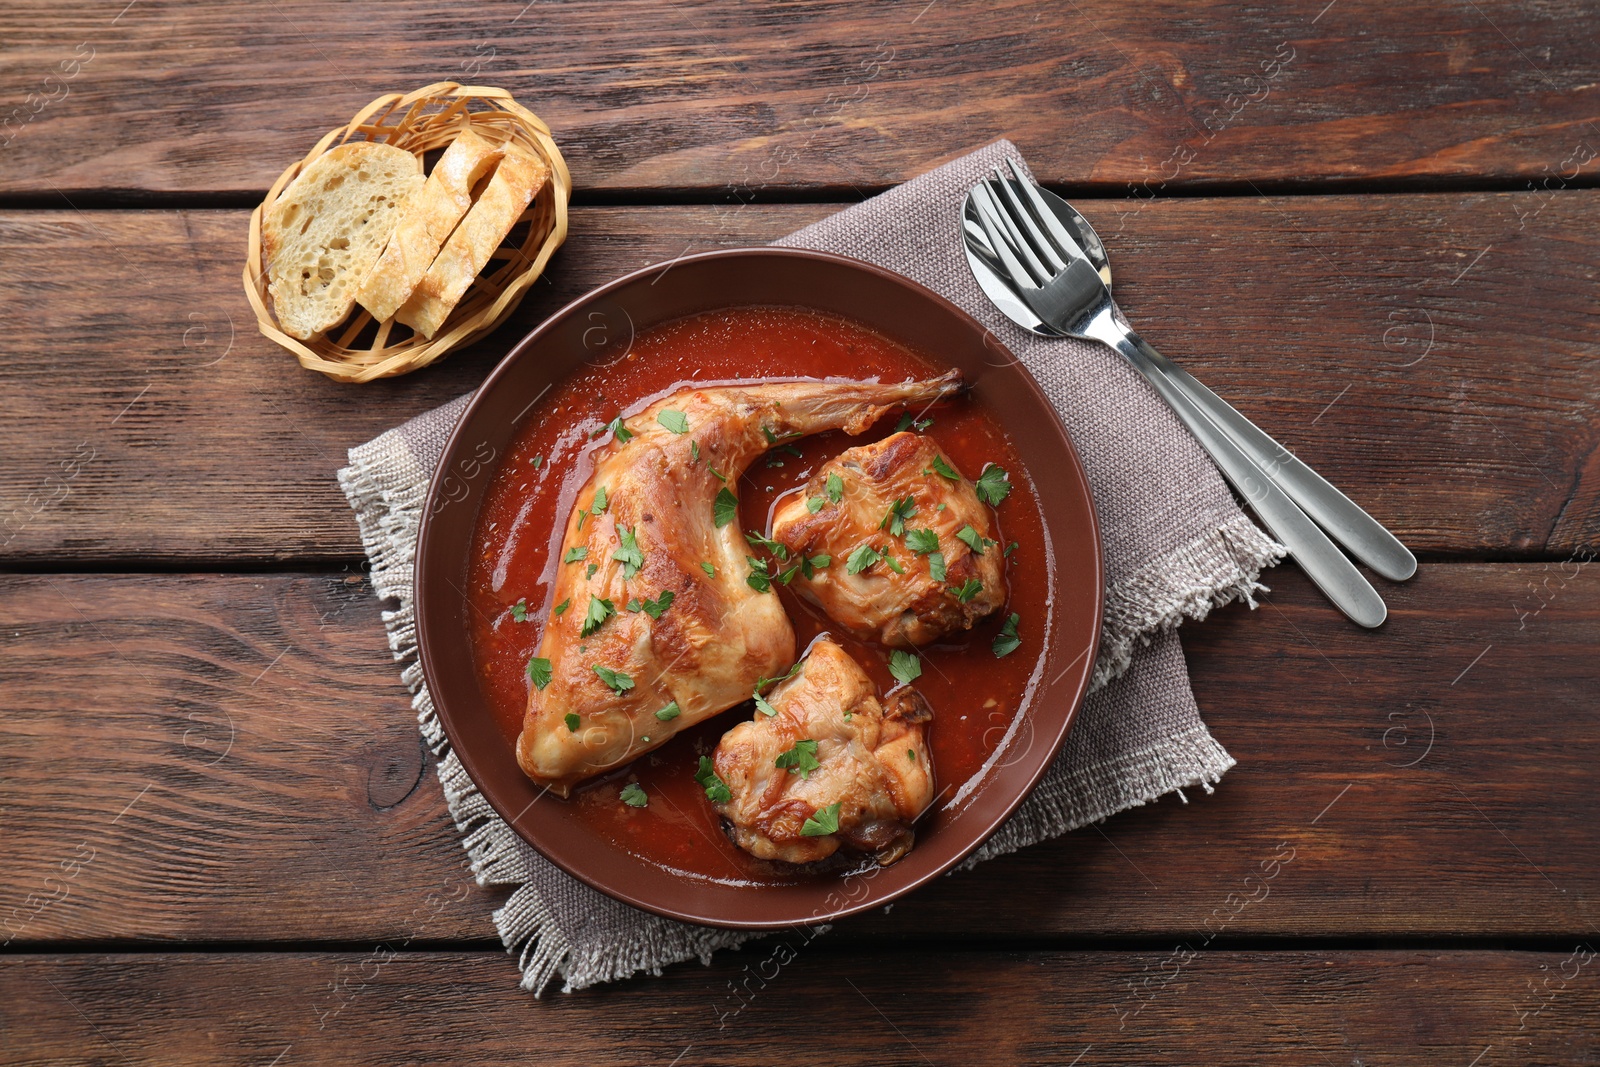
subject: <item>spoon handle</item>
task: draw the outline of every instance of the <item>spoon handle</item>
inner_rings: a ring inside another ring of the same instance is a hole
[[[1416,558],[1389,530],[1261,429],[1189,373],[1160,354],[1135,333],[1130,338],[1157,371],[1169,379],[1278,486],[1336,541],[1382,576],[1399,582],[1411,578],[1417,569]]]
[[[1307,575],[1342,612],[1359,625],[1370,628],[1381,625],[1388,612],[1377,591],[1300,507],[1176,383],[1147,357],[1133,331],[1117,326],[1102,331],[1092,329],[1091,333],[1129,360],[1148,380],[1207,451],[1230,483],[1243,495],[1272,534],[1284,543]]]

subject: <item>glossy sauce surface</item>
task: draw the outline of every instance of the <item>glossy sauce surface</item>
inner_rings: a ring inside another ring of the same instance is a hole
[[[590,366],[556,385],[530,408],[489,488],[476,527],[467,583],[475,663],[486,705],[512,748],[520,731],[530,685],[524,668],[539,646],[567,514],[591,471],[590,450],[609,437],[608,423],[684,386],[736,380],[809,378],[896,381],[935,376],[941,369],[892,340],[847,320],[801,309],[740,307],[677,320],[598,351]],[[981,769],[1016,718],[1040,659],[1048,589],[1045,538],[1033,488],[1000,425],[974,401],[965,397],[913,415],[934,420],[925,430],[962,473],[972,479],[991,461],[1009,470],[1013,489],[994,514],[999,544],[1018,543],[1007,563],[1007,607],[967,633],[921,650],[923,674],[915,683],[935,711],[928,730],[939,808]],[[729,843],[693,774],[700,754],[709,754],[725,731],[754,713],[746,702],[683,732],[650,754],[578,787],[569,801],[599,837],[643,859],[695,878],[768,883],[817,876],[817,872],[754,859]],[[858,438],[834,432],[796,440],[755,459],[739,486],[741,530],[768,532],[771,511],[780,497],[799,490],[819,465],[849,448],[893,433],[902,413],[896,410]],[[802,651],[819,633],[829,633],[864,666],[883,694],[893,686],[887,649],[839,630],[791,588],[775,584]],[[1020,613],[1021,647],[998,660],[990,647],[1007,614]],[[631,808],[620,801],[620,789],[634,780],[648,793],[648,807]]]

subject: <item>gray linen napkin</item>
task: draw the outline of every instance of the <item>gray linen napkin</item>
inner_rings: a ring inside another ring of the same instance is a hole
[[[986,325],[1031,371],[1058,409],[1087,467],[1102,531],[1107,583],[1105,622],[1090,694],[1061,754],[1033,795],[967,864],[1004,854],[1188,787],[1210,788],[1234,762],[1199,717],[1175,629],[1179,622],[1259,590],[1258,573],[1285,552],[1245,517],[1206,456],[1146,383],[1109,350],[1084,342],[1039,338],[1014,326],[989,304],[970,275],[959,246],[958,219],[965,192],[1004,157],[1020,158],[1012,144],[1001,140],[777,242],[854,256],[897,271],[944,295]],[[438,756],[437,772],[479,884],[516,886],[494,918],[508,951],[519,954],[523,988],[539,993],[559,974],[570,991],[713,953],[756,935],[674,923],[619,903],[565,875],[518,838],[482,799],[447,744],[416,660],[412,591],[414,546],[428,480],[467,398],[462,397],[353,449],[338,478],[357,516],[377,595],[400,603],[383,617],[425,738]]]

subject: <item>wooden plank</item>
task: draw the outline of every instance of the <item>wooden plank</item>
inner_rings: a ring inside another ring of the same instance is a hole
[[[0,192],[50,198],[164,192],[255,195],[320,137],[378,96],[447,78],[506,87],[551,123],[583,191],[692,191],[741,199],[806,190],[885,186],[996,137],[1012,137],[1050,180],[1125,194],[1220,183],[1438,179],[1541,181],[1592,161],[1600,144],[1592,118],[1600,99],[1600,31],[1583,0],[1408,7],[1367,0],[1288,5],[1057,3],[960,0],[872,7],[835,0],[788,6],[770,14],[723,2],[683,7],[593,0],[532,8],[517,0],[446,10],[420,0],[374,5],[332,5],[296,0],[258,6],[105,2],[75,7],[30,0],[7,6],[0,63],[0,143],[9,142]]]
[[[1351,494],[1419,551],[1460,555],[1535,553],[1563,557],[1600,541],[1600,353],[1592,329],[1593,279],[1600,270],[1600,192],[1570,191],[1547,198],[1520,194],[1162,200],[1081,202],[1112,248],[1122,304],[1144,333]],[[352,561],[361,552],[353,521],[332,477],[348,447],[474,386],[517,336],[570,299],[620,273],[696,250],[766,242],[836,209],[823,206],[596,208],[576,211],[573,237],[511,322],[490,339],[421,374],[365,386],[338,385],[309,372],[257,334],[237,281],[245,223],[242,211],[0,213],[0,324],[9,346],[0,374],[9,418],[0,421],[0,555],[28,564],[296,560]]]
[[[540,1064],[644,1063],[1015,1064],[1123,1064],[1235,1062],[1238,1048],[1250,1049],[1249,1062],[1271,1065],[1390,1062],[1449,1065],[1521,1061],[1556,1064],[1592,1063],[1592,1022],[1600,1003],[1592,947],[1556,952],[1215,952],[1183,957],[1159,953],[835,952],[795,939],[787,954],[770,947],[674,968],[663,975],[536,1001],[516,988],[513,963],[499,953],[238,954],[22,956],[0,961],[9,1053],[21,1062],[159,1064],[437,1063],[522,1061],[536,1048]]]
[[[940,881],[883,913],[844,923],[835,937],[1155,937],[1194,942],[1245,936],[1395,936],[1566,937],[1590,931],[1586,902],[1600,891],[1599,801],[1592,787],[1592,700],[1600,688],[1598,571],[1573,564],[1428,564],[1410,585],[1385,588],[1394,614],[1376,634],[1346,624],[1294,570],[1272,573],[1270,600],[1254,614],[1236,606],[1184,629],[1199,702],[1214,733],[1240,760],[1214,794],[1168,800]],[[380,629],[377,606],[358,574],[313,575],[13,575],[0,582],[0,750],[6,892],[0,922],[17,945],[133,938],[168,941],[389,940],[493,937],[487,915],[500,897],[473,888]]]

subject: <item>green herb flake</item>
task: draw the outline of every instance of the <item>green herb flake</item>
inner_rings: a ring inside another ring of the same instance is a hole
[[[619,414],[607,427],[619,444],[625,444],[636,435],[625,426],[623,419]]]
[[[768,538],[752,529],[745,534],[746,541],[753,547],[764,550],[774,555],[780,560],[787,560],[789,553],[788,548],[781,543]]]
[[[714,765],[710,757],[703,755],[699,757],[698,768],[694,776],[695,782],[703,788],[708,799],[715,804],[725,804],[731,801],[732,795],[730,788],[715,772]]]
[[[840,812],[842,802],[835,803],[817,811],[813,816],[804,821],[800,831],[802,836],[826,836],[838,832]]]
[[[814,515],[818,513],[826,503],[826,499],[820,495],[809,497],[806,503],[807,512]]]
[[[976,577],[967,579],[961,586],[950,590],[959,602],[966,603],[975,597],[982,589],[982,584]]]
[[[1011,490],[1007,472],[1004,468],[996,464],[991,464],[983,470],[975,485],[976,492],[980,499],[992,506],[998,506],[1007,496]]]
[[[797,661],[785,674],[771,678],[763,677],[758,678],[754,691],[759,694],[770,686],[786,681],[798,674],[802,668],[802,663]]]
[[[531,657],[527,663],[526,672],[535,689],[542,690],[546,688],[552,679],[552,665],[550,659],[539,657]]]
[[[879,529],[887,529],[892,536],[901,536],[905,531],[905,522],[915,514],[915,505],[910,496],[896,499],[879,524]]]
[[[914,529],[907,532],[905,536],[905,543],[908,549],[917,554],[926,554],[939,551],[939,540],[936,532],[931,529]]]
[[[930,576],[934,581],[942,582],[946,580],[947,574],[947,566],[942,552],[935,551],[928,556]]]
[[[777,580],[784,585],[789,585],[792,581],[796,574],[800,572],[805,563],[804,558],[785,570],[779,575]]]
[[[643,566],[643,555],[637,543],[636,536],[637,524],[632,531],[619,524],[620,547],[610,558],[623,564],[623,576],[625,580],[632,580]]]
[[[660,721],[667,722],[679,717],[681,713],[681,709],[676,701],[672,701],[667,705],[654,713],[655,717]]]
[[[599,665],[593,665],[592,669],[608,687],[618,694],[622,694],[634,688],[634,682],[630,676],[625,673]]]
[[[513,620],[520,623],[527,621],[527,606],[525,598],[523,598],[510,608]]]
[[[590,513],[586,509],[578,512],[578,522],[577,529],[581,532],[585,523],[590,516]]]
[[[802,559],[801,566],[803,576],[808,579],[813,578],[816,570],[829,568],[832,558],[830,554],[820,554]]]
[[[616,613],[615,605],[611,600],[595,597],[591,594],[580,636],[587,637],[600,628],[606,620]]]
[[[941,502],[935,506],[935,512],[944,512],[947,508],[947,503]]]
[[[750,587],[758,592],[765,593],[770,591],[771,585],[771,577],[766,562],[752,556],[747,556],[747,561],[751,568],[751,572],[745,580]]]
[[[586,579],[592,579],[599,568],[599,565],[595,563],[590,563],[586,569]]]
[[[1012,613],[1007,619],[992,643],[992,650],[995,658],[1001,658],[1018,648],[1021,642],[1018,633],[1018,626],[1020,622],[1020,614]]]
[[[1005,557],[1009,557],[1019,546],[1019,542],[1013,541],[1008,545],[1003,554]]]
[[[714,565],[709,562],[703,561],[699,564],[701,568],[708,576],[715,577],[716,569]]]
[[[541,466],[543,462],[543,457],[540,455],[534,455],[530,462],[533,469],[538,470]]]
[[[835,504],[839,503],[843,494],[843,481],[837,472],[828,474],[825,484],[825,489],[828,500]]]
[[[897,649],[891,652],[890,659],[890,673],[899,682],[909,684],[920,676],[922,672],[920,657],[915,653]]]
[[[795,742],[794,746],[776,757],[774,762],[777,767],[786,770],[790,773],[798,773],[804,781],[809,778],[809,773],[819,768],[820,764],[816,757],[819,742],[809,739],[800,739]]]
[[[738,514],[738,498],[725,486],[718,491],[714,501],[713,513],[715,526],[719,529],[735,521]]]
[[[566,551],[563,557],[563,563],[570,563],[582,561],[586,559],[588,554],[588,548],[585,546],[574,546]]]
[[[633,808],[643,808],[648,806],[648,796],[643,788],[636,782],[630,782],[620,792],[620,798],[623,803]]]
[[[911,413],[908,411],[903,413],[894,430],[895,433],[903,432],[909,429],[914,429],[919,432],[924,431],[933,424],[933,418],[915,419]]]
[[[636,598],[628,603],[628,611],[643,611],[652,619],[659,619],[671,605],[675,598],[675,592],[670,590],[663,590],[655,600],[647,599],[640,600]]]
[[[569,731],[574,733],[577,732],[581,722],[579,715],[575,713],[567,713],[564,717],[564,721]]]
[[[775,717],[777,713],[776,709],[758,692],[753,694],[753,700],[757,709],[760,713],[770,717]]]
[[[698,462],[700,459],[700,448],[697,441],[691,439],[690,449],[692,462]]]
[[[728,479],[714,468],[708,465],[708,470],[712,475],[725,484]]]
[[[973,554],[981,556],[986,548],[995,546],[998,542],[981,535],[969,523],[956,533],[956,537],[969,546]]]
[[[600,486],[595,492],[590,510],[591,514],[597,517],[601,516],[606,510],[608,501],[608,492],[606,486]]]
[[[917,756],[914,749],[908,749],[907,752],[908,759],[912,762],[916,762]]]
[[[572,603],[569,597],[554,608],[552,612],[552,617],[559,617],[567,611]]]
[[[901,575],[905,573],[904,567],[896,560],[885,552],[882,557],[884,563],[895,573]]]
[[[932,470],[938,474],[952,481],[960,481],[961,475],[945,461],[942,456],[936,455],[931,465]]]
[[[879,552],[870,545],[861,545],[851,553],[847,560],[846,571],[852,575],[860,573],[874,564],[882,558]]]
[[[666,409],[657,414],[657,422],[662,426],[674,434],[679,435],[687,433],[689,427],[687,418],[684,412],[670,409]]]

